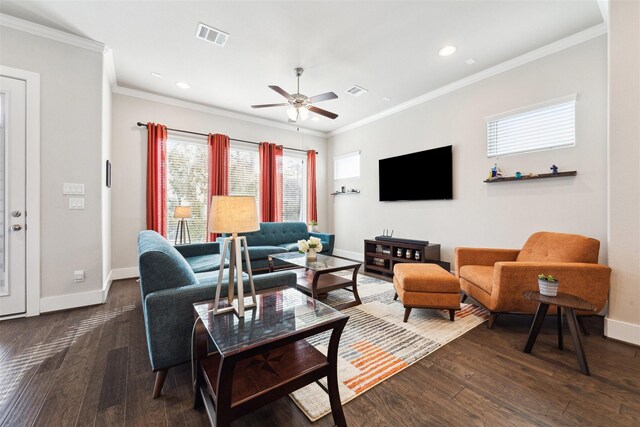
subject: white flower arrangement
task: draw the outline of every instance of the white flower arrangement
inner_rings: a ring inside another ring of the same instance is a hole
[[[299,252],[304,253],[308,252],[311,248],[317,252],[322,252],[322,243],[320,239],[316,237],[310,237],[310,240],[297,240],[298,248]]]

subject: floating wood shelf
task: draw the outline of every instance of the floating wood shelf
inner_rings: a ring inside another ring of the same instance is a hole
[[[360,191],[358,190],[348,190],[350,191],[338,192],[330,193],[330,195],[338,195],[355,194],[360,194]]]
[[[517,178],[514,176],[502,177],[487,179],[483,182],[488,183],[502,182],[509,181],[520,181],[540,179],[549,178],[555,178],[573,176],[577,176],[577,171],[568,171],[564,172],[559,172],[555,175],[551,173],[540,174],[535,176],[527,176],[523,175],[521,178]]]

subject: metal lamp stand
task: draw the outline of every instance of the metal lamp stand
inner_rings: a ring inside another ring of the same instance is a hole
[[[175,244],[190,244],[191,242],[190,233],[188,224],[187,220],[183,218],[179,220],[177,229],[176,233]]]
[[[256,297],[246,237],[237,235],[237,233],[233,233],[231,237],[225,238],[222,245],[221,258],[224,262],[226,258],[226,252],[230,242],[230,256],[228,286],[228,299],[231,306],[219,308],[220,293],[222,285],[224,269],[222,264],[219,271],[213,313],[216,314],[234,311],[238,317],[244,317],[244,310],[256,307]],[[251,291],[252,303],[244,305],[244,288],[242,272],[242,246],[244,246],[244,252]],[[234,302],[234,269],[238,282],[237,298]]]

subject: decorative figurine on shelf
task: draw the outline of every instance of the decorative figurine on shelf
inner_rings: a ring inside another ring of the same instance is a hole
[[[402,248],[397,248],[397,249],[396,253],[397,257],[402,257],[402,252],[403,252]]]
[[[502,177],[502,172],[496,163],[491,170],[490,177],[490,178],[494,179]]]
[[[419,261],[420,259],[420,255],[421,255],[420,251],[415,251],[415,252],[414,256],[415,260]]]
[[[552,169],[552,175],[557,175],[558,173],[558,167],[554,164],[553,164],[550,169],[551,171]]]
[[[516,172],[515,175],[515,179],[521,179],[522,177],[522,176],[521,172]]]
[[[411,251],[412,250],[408,249],[406,251],[406,258],[409,259],[411,258]]]

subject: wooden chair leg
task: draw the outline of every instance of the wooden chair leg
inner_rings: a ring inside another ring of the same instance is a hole
[[[461,302],[462,303],[464,303],[466,300],[468,296],[466,293],[462,293]]]
[[[412,308],[409,307],[405,307],[405,310],[403,322],[406,323],[408,320],[410,313],[412,309]]]
[[[155,399],[161,396],[162,389],[168,372],[168,368],[166,369],[162,369],[157,371],[155,381],[153,393],[153,398]]]
[[[497,313],[491,312],[490,313],[487,326],[488,329],[493,329],[497,317]]]
[[[455,310],[453,309],[449,309],[449,313],[450,321],[454,321],[455,317]]]

